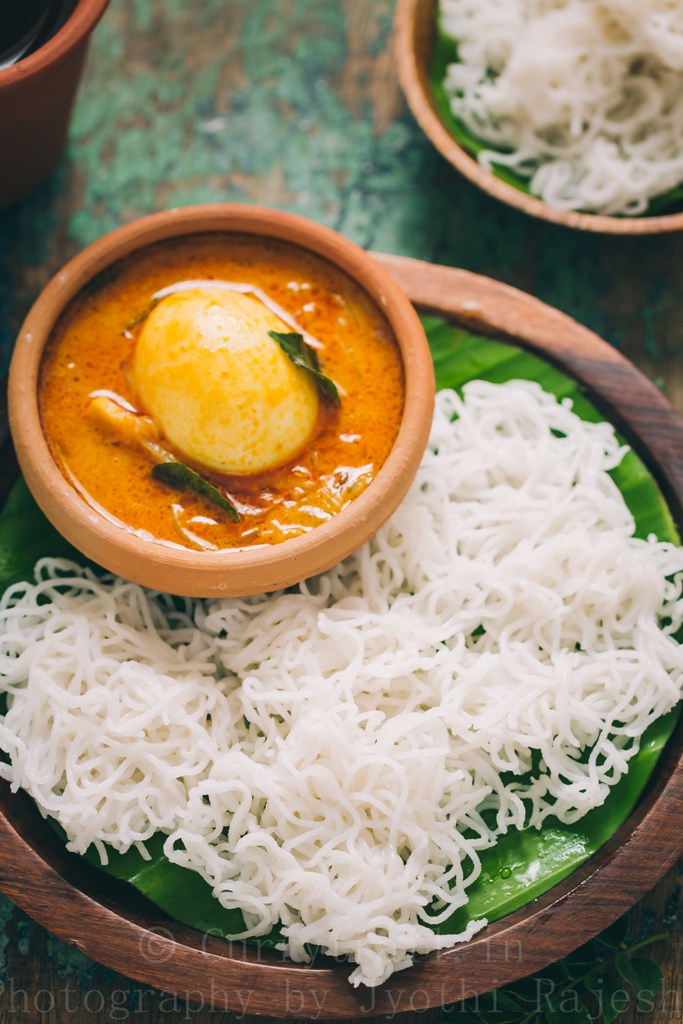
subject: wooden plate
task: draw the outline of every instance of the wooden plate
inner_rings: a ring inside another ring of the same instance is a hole
[[[37,921],[96,960],[132,978],[197,1002],[240,1013],[305,1018],[359,1017],[422,1010],[495,988],[546,966],[601,931],[651,889],[681,854],[683,831],[683,726],[679,726],[664,752],[651,783],[629,819],[595,857],[541,898],[486,928],[467,945],[421,958],[412,969],[397,973],[380,990],[352,989],[347,980],[350,968],[322,958],[311,966],[295,965],[274,955],[204,934],[169,919],[133,889],[108,877],[66,851],[26,795],[0,790],[0,888]],[[586,386],[592,399],[619,428],[644,459],[662,487],[679,527],[683,524],[683,422],[651,383],[613,348],[563,314],[514,289],[470,273],[391,256],[377,256],[421,310],[439,314],[468,329],[522,345],[556,364]]]
[[[479,188],[503,202],[535,217],[566,226],[596,232],[627,235],[655,234],[683,229],[683,212],[649,217],[622,217],[583,213],[553,207],[505,182],[486,169],[454,139],[441,117],[432,94],[429,81],[429,67],[435,39],[435,20],[438,0],[399,0],[396,16],[396,49],[399,75],[402,87],[411,110],[421,128],[444,158]]]

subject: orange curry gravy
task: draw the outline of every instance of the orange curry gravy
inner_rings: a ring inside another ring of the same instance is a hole
[[[56,326],[41,368],[39,399],[43,427],[51,449],[65,475],[88,501],[127,528],[170,544],[207,550],[278,542],[313,529],[362,492],[386,460],[398,431],[404,403],[404,374],[397,342],[383,315],[361,287],[324,259],[284,243],[247,236],[219,235],[194,236],[150,246],[122,260],[90,284],[69,306]],[[237,281],[260,287],[321,344],[321,369],[343,389],[339,408],[322,401],[317,431],[303,452],[288,464],[258,476],[228,477],[192,466],[234,502],[242,517],[236,525],[215,505],[189,491],[178,490],[150,479],[153,462],[144,450],[105,434],[87,418],[91,393],[108,389],[143,412],[126,375],[140,328],[131,325],[148,310],[154,292],[187,279]]]

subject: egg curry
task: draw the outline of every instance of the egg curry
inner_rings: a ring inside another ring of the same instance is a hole
[[[217,234],[189,237],[148,247],[113,265],[75,298],[56,325],[41,367],[39,400],[43,429],[57,463],[83,498],[111,520],[137,533],[169,544],[207,550],[276,543],[308,531],[330,519],[367,487],[387,458],[397,434],[403,410],[405,377],[398,345],[381,311],[357,283],[320,257],[286,243],[247,236]]]

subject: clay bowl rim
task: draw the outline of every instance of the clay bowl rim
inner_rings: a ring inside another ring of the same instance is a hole
[[[350,968],[325,959],[311,966],[293,964],[273,954],[226,941],[175,922],[134,891],[69,853],[26,795],[0,783],[0,887],[47,929],[118,972],[188,1000],[242,1013],[311,1019],[366,1017],[421,1010],[496,988],[542,968],[597,934],[648,892],[680,856],[683,821],[683,717],[661,756],[651,780],[625,822],[595,855],[546,893],[490,925],[467,944],[418,958],[411,970],[397,973],[377,990],[353,990],[347,980]],[[624,356],[566,315],[509,286],[463,270],[428,265],[413,259],[377,255],[422,312],[442,316],[468,330],[529,348],[574,377],[639,450],[662,487],[680,529],[683,524],[683,422],[661,393]]]
[[[359,247],[328,228],[295,215],[260,207],[225,203],[173,209],[138,219],[91,244],[52,278],[36,300],[20,330],[10,366],[8,396],[10,426],[18,459],[27,484],[46,516],[74,547],[104,568],[153,589],[192,597],[245,596],[286,587],[334,566],[369,538],[396,509],[414,478],[428,439],[434,403],[434,372],[428,344],[415,309],[393,278]],[[88,505],[63,475],[49,449],[40,421],[37,388],[42,356],[54,324],[70,300],[99,273],[127,254],[158,242],[206,232],[222,234],[239,233],[280,240],[306,250],[342,270],[367,293],[387,319],[400,347],[406,383],[403,417],[391,452],[368,488],[336,516],[307,533],[275,545],[238,548],[216,552],[201,552],[147,540],[108,521]]]
[[[109,4],[109,0],[77,0],[76,6],[62,27],[37,50],[4,69],[0,70],[0,94],[8,92],[14,88],[25,86],[32,80],[50,71],[68,57],[72,50],[93,31]]]
[[[396,54],[400,84],[410,108],[421,129],[444,158],[474,185],[503,203],[531,216],[562,226],[589,232],[628,236],[651,235],[683,230],[683,211],[653,216],[625,217],[585,213],[553,207],[540,199],[522,192],[487,170],[456,141],[442,120],[429,86],[427,63],[433,47],[435,10],[438,0],[399,0],[395,16]]]

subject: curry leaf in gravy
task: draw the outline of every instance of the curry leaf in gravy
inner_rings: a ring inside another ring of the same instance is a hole
[[[305,342],[303,336],[299,333],[284,333],[273,331],[268,331],[269,336],[273,339],[296,366],[308,372],[314,377],[319,388],[325,397],[334,404],[340,405],[340,398],[338,390],[334,382],[321,371],[317,354],[314,349]]]
[[[127,324],[124,331],[124,334],[129,332],[143,323],[159,303],[160,299],[156,298],[151,301],[151,302],[144,310],[144,311]]]
[[[236,523],[240,521],[239,513],[233,504],[221,494],[217,488],[193,470],[182,463],[173,461],[160,463],[154,466],[151,472],[151,477],[155,480],[177,488],[181,490],[189,490],[203,497],[226,512],[231,520]]]

